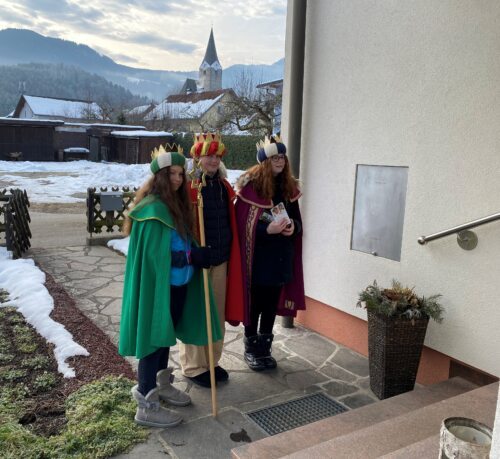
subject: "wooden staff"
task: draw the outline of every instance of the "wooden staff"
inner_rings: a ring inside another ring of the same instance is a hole
[[[203,268],[203,277],[205,300],[206,321],[208,342],[209,358],[209,366],[211,387],[212,407],[213,418],[217,416],[216,382],[215,378],[214,359],[213,347],[212,326],[209,289],[208,269]],[[198,216],[200,235],[200,243],[201,247],[205,247],[206,242],[205,237],[205,232],[204,223],[202,189],[206,184],[205,177],[205,173],[202,173],[202,178],[194,181],[194,174],[192,177],[191,184],[192,188],[197,188],[197,200]],[[193,173],[198,166],[199,166],[194,159],[193,162]]]

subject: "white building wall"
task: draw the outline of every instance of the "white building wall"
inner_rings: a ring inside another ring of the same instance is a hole
[[[23,118],[27,119],[34,118],[34,114],[29,105],[25,103],[22,108],[20,112],[19,118]]]
[[[355,308],[358,292],[375,279],[385,286],[395,277],[423,294],[442,293],[447,316],[442,324],[430,323],[425,345],[490,373],[500,376],[500,220],[475,229],[480,241],[474,251],[462,251],[453,235],[420,247],[417,238],[500,211],[500,2],[496,0],[316,0],[308,2],[307,13],[301,178],[304,183],[302,205],[305,228],[304,258],[306,295],[350,314],[365,318],[364,310]],[[401,263],[350,250],[356,164],[409,166]]]
[[[499,394],[497,399],[497,403],[495,419],[493,429],[493,435],[491,448],[490,455],[490,459],[500,459],[500,386],[499,388]]]

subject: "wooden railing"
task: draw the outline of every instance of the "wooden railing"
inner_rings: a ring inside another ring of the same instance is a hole
[[[30,205],[26,190],[14,189],[7,190],[0,190],[0,233],[4,233],[6,249],[12,252],[14,258],[20,258],[25,251],[29,249],[31,245],[30,240],[32,236],[29,226],[31,221],[28,209]]]
[[[120,232],[125,219],[125,212],[131,204],[135,196],[135,193],[138,188],[134,187],[132,191],[127,187],[112,187],[110,191],[105,187],[101,187],[99,191],[95,188],[87,188],[87,230],[91,235],[101,233],[105,227],[107,232],[113,232],[115,228]]]

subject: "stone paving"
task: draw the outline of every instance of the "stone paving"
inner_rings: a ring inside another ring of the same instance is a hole
[[[324,392],[350,409],[378,401],[369,388],[368,363],[366,358],[330,340],[299,326],[292,328],[281,328],[278,318],[275,330],[275,341],[273,345],[273,355],[279,363],[275,371],[257,373],[248,369],[243,359],[243,328],[226,325],[226,340],[221,365],[229,371],[230,381],[217,385],[218,417],[212,418],[210,390],[195,385],[183,379],[179,369],[177,348],[172,348],[171,359],[177,379],[176,385],[190,394],[194,403],[190,407],[177,409],[184,416],[184,423],[173,429],[153,429],[149,442],[137,446],[129,453],[118,457],[123,458],[164,458],[166,453],[175,458],[219,458],[230,457],[230,450],[244,442],[255,441],[268,435],[244,413],[320,391]],[[61,284],[75,300],[78,307],[117,343],[120,315],[125,257],[103,246],[75,246],[51,248],[32,248],[30,253],[38,264]],[[136,359],[130,359],[135,366]]]

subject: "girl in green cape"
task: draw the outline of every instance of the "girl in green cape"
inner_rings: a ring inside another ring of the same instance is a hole
[[[203,285],[200,268],[209,266],[210,248],[193,246],[194,215],[188,193],[184,167],[185,159],[181,152],[166,152],[161,146],[159,151],[155,151],[151,167],[153,175],[137,193],[134,206],[128,216],[124,229],[125,234],[130,234],[130,239],[126,266],[120,327],[119,351],[122,356],[134,356],[139,359],[138,372],[138,384],[132,390],[132,394],[138,405],[135,420],[138,424],[156,427],[172,427],[183,421],[179,414],[160,405],[160,399],[173,406],[185,406],[191,403],[189,395],[172,386],[172,368],[168,368],[169,347],[176,344],[177,338],[186,343],[198,345],[207,345],[207,337]],[[214,342],[222,338],[216,309],[211,295],[212,331]]]

